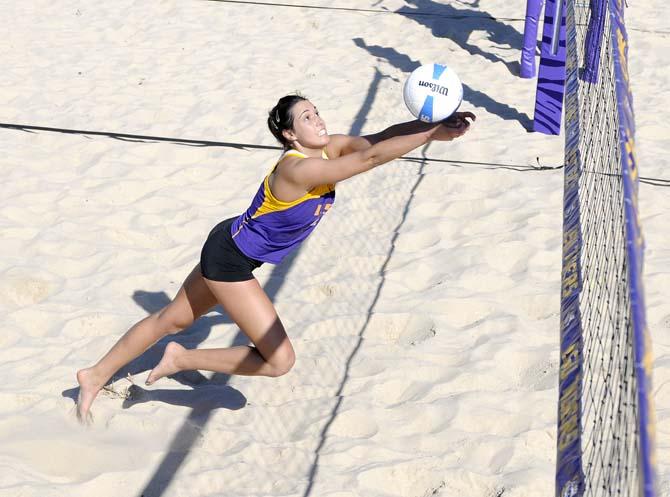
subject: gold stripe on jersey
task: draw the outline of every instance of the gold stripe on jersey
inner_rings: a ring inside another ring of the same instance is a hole
[[[288,156],[306,158],[306,155],[296,150],[289,150],[283,154],[264,179],[264,199],[262,205],[253,213],[252,218],[256,218],[269,213],[283,211],[311,199],[316,199],[334,190],[335,185],[331,184],[320,185],[314,188],[301,197],[293,201],[287,202],[276,198],[271,191],[269,184],[269,178],[281,160]],[[324,149],[322,152],[322,158],[327,160],[328,157]]]

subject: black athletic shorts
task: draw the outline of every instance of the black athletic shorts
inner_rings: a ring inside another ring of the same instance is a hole
[[[210,280],[230,282],[246,281],[254,278],[252,271],[260,266],[262,262],[248,257],[241,252],[233,240],[230,228],[235,218],[230,218],[216,225],[210,233],[202,249],[200,264],[202,276]]]

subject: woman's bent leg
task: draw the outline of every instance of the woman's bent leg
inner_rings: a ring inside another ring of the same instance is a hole
[[[191,325],[193,321],[216,304],[216,298],[209,289],[202,276],[198,264],[189,275],[172,302],[161,310],[141,320],[128,330],[116,343],[94,366],[78,371],[77,377],[80,387],[79,398],[77,404],[77,416],[83,420],[88,418],[90,408],[98,393],[115,372],[143,353],[148,348],[167,334],[178,332]]]
[[[228,374],[244,375],[279,376],[289,372],[295,361],[295,354],[289,339],[273,305],[256,279],[240,282],[220,282],[205,279],[206,283],[221,305],[232,319],[256,346],[242,346],[214,349],[200,349],[188,350],[175,343],[168,344],[163,358],[150,374],[147,383],[153,383],[159,378],[185,370],[205,370]]]

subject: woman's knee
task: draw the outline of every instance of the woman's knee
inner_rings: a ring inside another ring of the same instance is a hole
[[[287,374],[294,366],[296,359],[295,351],[290,344],[285,345],[280,348],[273,354],[272,359],[268,362],[272,367],[272,377],[278,377]]]

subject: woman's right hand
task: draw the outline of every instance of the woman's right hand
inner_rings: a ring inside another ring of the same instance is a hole
[[[456,112],[439,124],[433,131],[431,135],[431,140],[442,141],[449,141],[461,136],[467,132],[471,124],[467,119],[471,119],[474,123],[476,116],[471,112]]]

